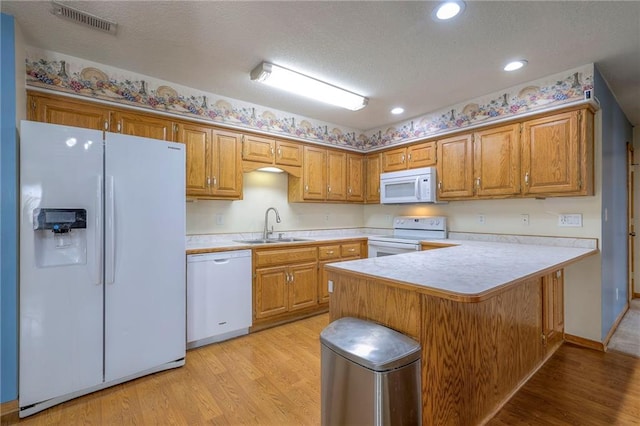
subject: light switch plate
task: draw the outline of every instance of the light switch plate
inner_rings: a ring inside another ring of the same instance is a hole
[[[558,225],[560,227],[582,227],[582,214],[559,214]]]

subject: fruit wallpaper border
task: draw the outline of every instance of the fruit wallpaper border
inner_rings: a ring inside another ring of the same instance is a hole
[[[586,99],[584,91],[593,90],[594,65],[590,64],[455,105],[382,128],[365,131],[345,127],[225,97],[74,57],[40,49],[27,49],[26,66],[26,85],[32,86],[176,115],[210,121],[216,124],[256,131],[267,134],[362,151],[401,144],[411,141],[428,138],[472,126]]]

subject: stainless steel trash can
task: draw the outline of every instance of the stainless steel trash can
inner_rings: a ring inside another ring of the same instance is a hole
[[[345,317],[331,323],[321,333],[321,422],[323,426],[336,425],[421,425],[421,387],[420,368],[421,349],[419,343],[404,335],[388,328],[371,322],[349,317]]]

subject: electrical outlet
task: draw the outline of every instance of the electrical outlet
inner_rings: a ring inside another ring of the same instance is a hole
[[[385,214],[385,221],[387,222],[391,222],[392,218],[391,220],[391,215],[387,214],[386,216]]]
[[[328,222],[330,219],[330,215],[329,213],[325,213],[324,218],[324,220]]]
[[[480,213],[477,217],[478,221],[478,223],[483,224],[485,224],[485,215],[481,214]]]
[[[558,225],[560,227],[582,227],[582,214],[559,214]]]
[[[524,226],[529,226],[530,222],[529,219],[529,215],[527,214],[522,214],[520,215],[521,223]]]
[[[223,225],[224,223],[224,218],[223,214],[216,214],[215,216],[216,224],[219,225]]]
[[[332,280],[328,280],[328,291],[329,293],[333,293],[334,282]]]

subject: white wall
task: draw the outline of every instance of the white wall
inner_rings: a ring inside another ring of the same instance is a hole
[[[202,200],[187,203],[187,234],[205,234],[255,232],[263,232],[264,216],[267,207],[277,207],[283,222],[276,224],[274,215],[270,212],[269,223],[274,225],[275,233],[297,230],[352,228],[363,226],[363,206],[358,204],[301,203],[288,203],[288,175],[284,173],[253,172],[244,173],[243,200],[236,201]],[[223,224],[217,224],[220,219]]]
[[[636,166],[634,168],[634,204],[635,222],[634,220],[636,234],[640,236],[640,167]],[[634,293],[640,294],[640,238],[635,238],[635,250],[633,262],[634,266]],[[634,161],[636,164],[640,163],[640,126],[635,126],[633,133]]]

